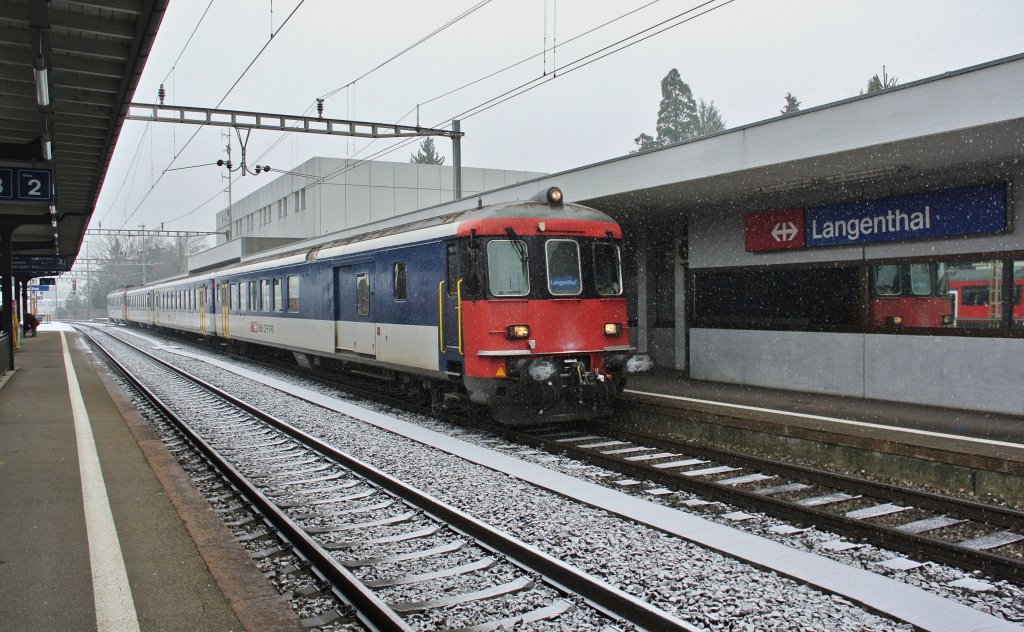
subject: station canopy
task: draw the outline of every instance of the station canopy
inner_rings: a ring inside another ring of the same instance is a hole
[[[3,0],[0,16],[0,237],[9,236],[14,275],[29,277],[69,270],[78,254],[130,103],[169,0]],[[0,262],[8,258],[0,239]]]

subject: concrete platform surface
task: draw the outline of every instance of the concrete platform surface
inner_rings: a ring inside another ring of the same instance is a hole
[[[0,630],[179,630],[183,631],[300,630],[299,621],[280,595],[269,585],[129,401],[118,391],[71,328],[44,324],[37,337],[25,339],[15,357],[15,370],[0,377],[0,548]]]

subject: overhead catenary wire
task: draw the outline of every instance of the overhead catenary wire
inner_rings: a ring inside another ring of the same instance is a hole
[[[211,8],[214,0],[210,0],[206,8],[203,12],[174,62],[161,82],[161,87],[172,76],[177,65],[180,61],[191,43],[195,35]],[[137,147],[130,164],[134,164],[145,140],[145,135],[149,130],[151,122],[147,122],[146,127],[141,136]],[[123,180],[118,192],[115,196],[111,203],[111,209],[115,206],[117,199],[127,180],[127,176]],[[100,220],[105,219],[110,209],[109,209]]]
[[[554,69],[550,75],[543,75],[534,78],[451,117],[436,123],[432,127],[441,127],[456,119],[463,120],[470,118],[548,83],[614,54],[731,4],[734,0],[708,0],[590,53]],[[329,184],[328,180],[356,168],[369,161],[405,147],[418,139],[414,138],[396,143],[360,160],[353,164],[347,163],[324,176],[325,184]],[[706,7],[710,7],[694,15],[688,15]]]
[[[414,112],[418,112],[419,108],[466,89],[524,64],[541,56],[545,56],[544,69],[544,74],[547,74],[546,54],[549,50],[545,44],[545,50],[525,57],[518,61],[427,100],[419,103],[397,120],[399,124]],[[579,39],[626,18],[661,1],[659,0],[652,0],[647,3],[576,35],[556,46],[565,46]],[[280,139],[262,153],[258,159],[262,159],[279,144]],[[403,141],[395,147],[395,151],[410,144],[410,141]],[[376,139],[363,147],[363,151],[374,143]]]
[[[299,0],[299,2],[278,28],[264,44],[251,61],[213,109],[219,108],[248,72],[273,40],[275,35],[285,27],[306,0]],[[171,161],[152,185],[130,214],[125,218],[124,223],[128,222],[140,208],[166,174],[171,166],[205,126],[201,125],[177,153],[173,157]]]
[[[672,16],[562,65],[553,68],[551,73],[529,80],[469,108],[432,126],[438,128],[451,123],[455,119],[465,120],[533,90],[543,85],[663,33],[731,4],[734,0],[708,0]],[[318,179],[309,186],[332,185],[331,180],[372,160],[404,148],[420,140],[419,136],[394,143],[358,160],[346,160],[344,164]],[[562,42],[559,46],[564,46],[580,38],[639,11],[659,1],[654,0],[648,3]],[[428,103],[480,82],[504,71],[536,58],[539,52],[502,69],[432,99]],[[284,136],[282,135],[273,145],[263,152],[257,160],[261,160],[280,143]],[[212,198],[189,213],[176,219],[189,215],[208,203]],[[403,118],[415,111],[415,106]],[[330,94],[343,90],[344,86]]]

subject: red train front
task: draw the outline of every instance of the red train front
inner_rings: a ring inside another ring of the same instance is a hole
[[[609,413],[612,398],[623,388],[626,373],[648,370],[652,366],[649,357],[635,355],[630,345],[621,268],[621,229],[610,217],[591,208],[562,202],[561,191],[553,187],[529,201],[499,205],[458,224],[459,281],[455,290],[459,323],[452,324],[462,335],[458,341],[464,382],[471,401],[491,407],[497,421],[505,423],[531,423],[592,417]],[[444,302],[445,292],[439,290],[439,301]]]
[[[953,301],[949,291],[947,271],[943,263],[885,264],[872,266],[870,273],[869,326],[904,327],[950,327],[953,323]]]

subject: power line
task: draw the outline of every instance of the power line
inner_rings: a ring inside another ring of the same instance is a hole
[[[493,0],[482,0],[480,2],[449,21],[415,42],[404,49],[348,83],[321,96],[320,99],[326,99],[343,90],[349,87],[425,42],[491,2]]]
[[[206,16],[212,6],[214,0],[211,0],[197,22],[193,30],[170,69],[161,83],[161,87],[173,73],[178,63],[184,54]],[[130,163],[135,163],[145,139],[145,132],[149,130],[151,124],[147,123],[146,129],[141,137],[133,157]],[[127,181],[127,175],[122,181],[122,183],[114,199],[111,203],[111,210],[119,195]],[[109,209],[103,217],[109,214]]]
[[[456,119],[464,120],[533,90],[549,82],[649,39],[721,8],[736,0],[727,0],[689,17],[684,17],[720,0],[708,0],[702,3],[590,53],[554,69],[552,73],[534,78],[432,126],[441,127]],[[407,146],[416,139],[410,139],[387,147],[353,164],[347,163],[323,177],[325,181],[356,168],[369,161]]]
[[[220,106],[235,88],[245,75],[252,67],[273,40],[275,35],[281,31],[296,13],[300,7],[304,4],[305,0],[300,0],[292,11],[262,47],[238,78],[216,105],[215,108]],[[170,162],[137,205],[124,221],[125,223],[130,220],[146,200],[166,174],[171,166],[204,127],[200,126]]]

